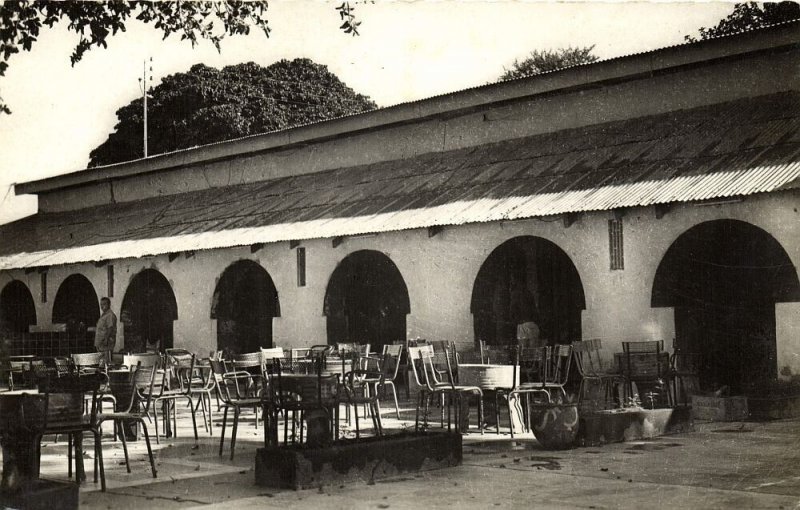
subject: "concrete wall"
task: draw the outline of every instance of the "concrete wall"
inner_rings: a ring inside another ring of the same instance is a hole
[[[473,340],[470,300],[474,281],[483,262],[498,245],[513,237],[528,235],[548,239],[564,250],[578,269],[587,302],[583,315],[583,338],[604,337],[607,351],[619,351],[621,339],[664,339],[668,347],[675,333],[672,308],[650,308],[652,287],[656,269],[671,244],[690,227],[714,219],[736,219],[748,222],[768,232],[782,245],[796,269],[800,263],[800,219],[797,190],[747,197],[741,201],[710,205],[679,204],[659,220],[652,207],[631,209],[623,216],[625,261],[625,270],[610,270],[607,222],[613,215],[608,211],[585,214],[567,228],[558,217],[449,227],[431,238],[425,229],[347,238],[334,249],[330,239],[306,240],[307,286],[297,287],[295,251],[286,243],[269,244],[252,254],[249,247],[202,251],[189,258],[182,254],[170,263],[167,256],[113,260],[115,276],[112,307],[117,314],[130,279],[144,268],[158,269],[172,284],[178,305],[178,320],[174,323],[175,345],[203,354],[216,348],[216,323],[210,317],[211,300],[217,281],[227,266],[240,259],[254,260],[269,272],[278,290],[282,315],[273,322],[275,343],[285,347],[326,343],[326,321],[322,311],[326,287],[334,268],[350,253],[364,249],[381,250],[396,264],[408,287],[411,311],[407,321],[407,336],[455,340],[461,348],[471,348]],[[0,289],[14,277],[29,285],[36,303],[39,325],[50,323],[52,304],[59,285],[68,275],[78,272],[89,278],[100,296],[107,295],[107,268],[84,264],[48,269],[48,303],[41,303],[39,274],[16,271],[0,273]],[[800,303],[781,303],[776,306],[778,370],[785,377],[800,373]]]
[[[684,68],[674,72],[580,90],[518,100],[502,105],[487,105],[467,113],[457,113],[404,125],[343,134],[329,140],[249,156],[245,145],[242,156],[221,161],[210,162],[62,189],[40,194],[39,209],[44,212],[76,209],[106,203],[132,201],[150,197],[314,172],[411,157],[421,154],[455,149],[594,124],[643,116],[778,92],[798,88],[800,50]],[[492,89],[480,89],[469,93],[486,97],[487,102],[492,101]],[[200,148],[191,152],[201,154],[208,149]],[[624,66],[626,62],[604,64]],[[291,136],[286,134],[286,142],[291,143]],[[257,137],[251,143],[255,148]]]

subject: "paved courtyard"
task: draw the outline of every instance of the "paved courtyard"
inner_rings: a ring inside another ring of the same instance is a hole
[[[263,439],[261,428],[255,429],[250,415],[239,429],[235,460],[229,461],[228,440],[224,456],[217,455],[220,427],[215,425],[213,438],[201,428],[199,445],[192,441],[188,413],[179,417],[179,436],[154,443],[159,478],[151,478],[143,441],[131,444],[131,474],[126,473],[121,445],[108,436],[103,440],[108,491],[103,494],[91,480],[91,453],[86,454],[88,482],[81,488],[80,507],[88,509],[163,508],[236,508],[253,507],[276,508],[529,508],[800,508],[800,421],[791,420],[762,423],[697,423],[695,432],[643,441],[559,451],[543,450],[532,436],[517,436],[512,441],[507,434],[471,434],[464,437],[464,461],[462,466],[417,474],[408,474],[367,484],[324,486],[311,490],[293,491],[259,487],[254,485],[254,454]],[[66,442],[46,438],[42,450],[42,476],[50,479],[67,480]],[[384,421],[391,434],[414,424],[409,420],[398,420],[385,408]],[[407,402],[402,417],[413,419],[413,411]]]

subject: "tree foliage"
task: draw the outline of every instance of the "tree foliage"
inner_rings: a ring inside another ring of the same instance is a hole
[[[504,73],[500,76],[500,80],[506,80],[543,73],[581,64],[596,62],[599,58],[592,53],[594,46],[588,47],[576,47],[560,48],[556,50],[534,50],[525,58],[521,60],[515,60],[510,69],[505,67]]]
[[[265,68],[252,62],[226,67],[220,70],[200,64],[195,65],[188,72],[169,75],[148,94],[148,153],[156,154],[227,140],[370,110],[377,106],[368,97],[354,92],[323,66],[306,59],[280,60]],[[118,124],[105,142],[91,152],[89,167],[137,159],[143,157],[143,106],[140,98],[117,110]]]
[[[699,31],[699,41],[759,28],[778,23],[800,19],[800,3],[789,1],[783,2],[758,4],[754,2],[740,3],[735,4],[732,12],[713,27],[709,28],[700,27]],[[695,42],[698,38],[692,36],[686,36],[686,41]]]
[[[126,25],[132,18],[151,25],[162,32],[165,38],[174,33],[180,34],[181,39],[190,41],[193,46],[201,39],[209,40],[219,51],[221,42],[227,35],[247,35],[253,27],[270,36],[267,15],[268,1],[186,1],[176,0],[162,1],[114,0],[98,2],[89,1],[35,0],[31,1],[0,1],[0,76],[4,75],[8,65],[9,58],[22,50],[29,51],[37,39],[43,27],[50,28],[60,21],[68,21],[68,29],[80,36],[70,58],[72,65],[80,61],[83,55],[93,47],[107,47],[107,37],[126,31]],[[343,23],[340,28],[346,33],[358,35],[357,28],[359,24],[348,1],[336,8]],[[0,99],[0,112],[10,113],[9,108]]]

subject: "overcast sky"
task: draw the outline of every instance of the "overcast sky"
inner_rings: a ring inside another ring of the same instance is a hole
[[[0,224],[36,211],[36,197],[15,197],[11,184],[85,169],[90,151],[106,139],[116,122],[115,111],[140,95],[138,79],[145,59],[153,57],[154,86],[167,74],[186,71],[197,62],[216,67],[251,61],[266,66],[282,58],[307,57],[326,66],[355,91],[368,95],[381,107],[492,82],[514,61],[534,49],[595,45],[595,54],[604,59],[681,43],[687,34],[696,34],[699,27],[713,25],[732,10],[732,3],[596,2],[550,3],[514,1],[441,1],[385,2],[357,5],[356,13],[362,22],[360,38],[342,34],[334,3],[277,0],[269,3],[271,38],[259,33],[224,40],[220,54],[205,40],[195,47],[175,36],[162,40],[161,32],[137,22],[130,23],[127,32],[109,38],[107,50],[94,48],[73,68],[68,60],[78,38],[63,27],[45,29],[31,51],[12,56],[6,76],[0,79],[0,94],[14,113],[0,116]]]

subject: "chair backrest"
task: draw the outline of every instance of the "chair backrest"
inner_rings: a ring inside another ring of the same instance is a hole
[[[663,352],[663,340],[654,340],[650,341],[622,341],[623,351],[627,353],[655,353],[657,354]]]
[[[392,381],[398,376],[403,349],[403,345],[391,344],[393,345],[384,345],[382,350],[381,371],[385,380]]]
[[[94,353],[76,353],[71,355],[72,360],[76,367],[81,368],[85,368],[90,367],[92,368],[99,367],[104,359],[104,353],[100,352]]]
[[[423,369],[423,347],[413,346],[407,347],[408,363],[411,366],[416,384],[420,387],[427,387]]]
[[[262,360],[264,363],[269,362],[274,359],[282,359],[285,357],[283,348],[278,347],[272,348],[261,348]]]
[[[594,377],[604,372],[604,366],[601,354],[601,343],[600,339],[588,339],[583,341],[576,341],[572,342],[573,357],[575,365],[579,373],[583,377]]]
[[[409,347],[408,351],[409,355],[409,361],[414,372],[415,379],[418,385],[426,387],[431,392],[440,382],[434,364],[435,353],[432,345],[423,345],[418,347]]]
[[[562,386],[566,384],[568,379],[572,360],[572,346],[565,344],[558,344],[552,347],[550,358],[546,374],[546,382],[549,384]]]
[[[192,379],[194,375],[196,360],[195,354],[183,349],[166,349],[166,357],[171,375],[178,383],[182,391],[190,391]]]
[[[261,351],[255,352],[245,353],[234,355],[231,360],[231,364],[234,369],[238,370],[257,367],[261,368],[263,356]]]
[[[664,360],[663,347],[663,340],[654,340],[652,341],[626,341],[622,342],[624,357],[624,361],[623,372],[629,377],[643,380],[648,379],[660,379],[664,370],[669,367],[663,365],[664,362],[669,363],[669,359]]]
[[[155,367],[157,368],[161,366],[161,356],[156,353],[143,353],[139,354],[126,354],[123,359],[123,365],[130,367],[138,366],[145,367]]]
[[[519,354],[519,361],[521,381],[528,383],[543,383],[547,381],[548,362],[550,358],[552,350],[550,346],[541,346],[543,347],[521,348]]]

